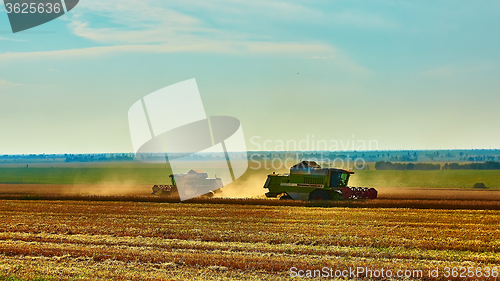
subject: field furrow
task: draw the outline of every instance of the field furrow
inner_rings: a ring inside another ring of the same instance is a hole
[[[440,210],[296,207],[162,203],[50,201],[0,201],[0,218],[4,222],[0,227],[0,250],[2,265],[0,274],[31,278],[39,276],[54,276],[58,278],[109,279],[148,279],[144,274],[173,280],[181,276],[204,274],[207,279],[218,276],[234,279],[289,279],[291,268],[318,270],[325,268],[343,270],[360,267],[390,270],[421,270],[427,274],[430,269],[461,266],[493,268],[500,263],[499,211],[471,210]],[[108,271],[88,270],[99,265],[115,268]],[[24,265],[20,267],[10,266],[15,261]],[[136,264],[140,270],[130,268],[128,264]],[[55,272],[57,267],[65,273]]]

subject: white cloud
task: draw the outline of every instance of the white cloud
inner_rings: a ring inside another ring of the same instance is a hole
[[[311,6],[305,6],[302,1],[279,1],[257,0],[252,1],[230,0],[209,1],[193,0],[176,1],[132,0],[112,1],[88,0],[81,3],[78,10],[71,17],[71,22],[69,26],[76,35],[101,43],[109,43],[120,44],[129,43],[140,44],[160,42],[169,42],[188,37],[228,40],[245,39],[251,38],[264,41],[270,41],[275,35],[266,33],[265,29],[257,31],[252,26],[264,23],[271,28],[276,23],[293,23],[350,25],[359,27],[376,28],[392,28],[398,25],[394,22],[379,15],[358,11],[347,10],[330,13]],[[96,15],[108,19],[109,24],[101,28],[96,20],[90,20],[90,17]]]
[[[6,41],[21,42],[25,42],[29,40],[23,39],[17,39],[11,38],[0,36],[0,40]]]
[[[315,59],[329,59],[349,70],[357,71],[366,70],[351,60],[342,52],[330,44],[311,40],[302,41],[281,39],[264,32],[250,31],[243,25],[251,25],[261,17],[273,21],[277,20],[288,21],[321,19],[328,18],[322,11],[306,7],[297,1],[283,2],[258,0],[254,1],[230,0],[209,1],[191,0],[166,2],[153,0],[127,0],[113,1],[87,0],[80,2],[78,8],[68,14],[69,20],[68,26],[75,35],[103,45],[94,47],[50,51],[0,54],[0,60],[23,59],[39,60],[44,59],[72,58],[96,56],[114,53],[154,53],[199,52],[264,55],[305,57]],[[237,29],[219,23],[226,23],[246,17]]]
[[[23,85],[15,83],[2,79],[0,79],[0,88],[7,87],[16,87],[21,86]]]
[[[328,45],[322,44],[282,43],[258,42],[221,41],[207,40],[198,40],[191,38],[190,40],[169,44],[143,45],[136,44],[95,47],[76,49],[37,52],[13,53],[11,52],[0,54],[0,60],[31,59],[69,58],[95,56],[113,53],[162,53],[185,52],[200,52],[231,53],[235,54],[242,53],[267,54],[265,53],[281,54],[319,52],[335,52],[335,49]]]
[[[75,35],[86,38],[99,43],[118,44],[139,44],[156,43],[172,41],[176,38],[185,35],[195,32],[200,36],[200,34],[209,35],[217,31],[203,27],[201,22],[197,18],[180,13],[166,6],[165,2],[146,0],[142,1],[134,0],[123,0],[117,3],[116,1],[102,1],[88,0],[79,5],[80,10],[71,16],[69,27]],[[99,20],[90,20],[94,16],[98,16],[105,19],[105,24],[99,24]]]
[[[209,27],[196,17],[186,15],[174,10],[163,2],[148,0],[141,1],[137,0],[106,1],[90,0],[79,3],[79,9],[71,17],[68,26],[75,35],[109,46],[104,46],[76,49],[21,53],[6,53],[0,54],[0,60],[15,59],[44,59],[52,57],[79,57],[103,55],[110,53],[137,53],[141,52],[158,53],[187,52],[209,52],[220,53],[275,54],[319,55],[325,56],[339,51],[327,44],[318,42],[280,42],[265,40],[247,40],[256,36],[247,34]],[[240,5],[241,7],[250,6],[268,11],[270,7],[276,10],[282,9],[286,11],[300,11],[299,6],[291,4],[269,3],[265,1],[259,1],[248,4],[244,1],[220,1],[216,4],[203,1],[192,0],[187,2],[177,2],[186,5],[195,5],[209,9],[216,9],[216,7],[228,7],[232,5],[219,5],[224,4]],[[108,21],[100,28],[99,21],[89,19],[95,15],[103,17]]]

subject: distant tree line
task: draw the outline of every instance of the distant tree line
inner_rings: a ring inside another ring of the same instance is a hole
[[[376,162],[375,167],[376,170],[440,170],[441,166],[439,164],[421,163],[394,163],[382,161],[378,161],[380,162]]]
[[[133,161],[134,157],[130,155],[126,154],[120,154],[107,156],[99,155],[92,155],[82,154],[80,155],[72,155],[68,157],[66,157],[65,162],[91,162],[112,161]]]
[[[488,162],[480,163],[470,163],[466,164],[450,163],[445,163],[443,167],[443,170],[467,169],[490,170],[499,170],[500,168],[500,162],[486,161]]]

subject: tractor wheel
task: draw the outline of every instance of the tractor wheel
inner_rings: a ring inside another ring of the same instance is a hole
[[[311,193],[310,192],[309,200],[314,201],[331,200],[332,200],[332,197],[326,192],[322,190],[316,190]]]
[[[289,195],[287,194],[282,195],[279,199],[280,200],[293,200],[293,198]]]

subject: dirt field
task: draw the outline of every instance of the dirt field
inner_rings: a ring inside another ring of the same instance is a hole
[[[379,194],[378,198],[383,199],[424,199],[437,200],[435,199],[444,200],[475,200],[498,201],[500,200],[500,189],[481,189],[467,188],[469,189],[461,188],[404,188],[398,187],[394,188],[388,187],[377,187]]]
[[[111,196],[145,196],[150,194],[152,185],[142,184],[70,184],[0,184],[0,195],[88,195]],[[378,199],[417,199],[440,200],[477,200],[500,201],[500,189],[475,189],[471,188],[467,189],[463,188],[414,188],[392,187],[378,187]],[[265,189],[259,186],[260,194],[250,197],[253,198],[264,198]],[[234,190],[230,193],[236,198],[246,198],[246,196],[238,196],[238,190]],[[224,189],[231,189],[230,185]]]
[[[0,195],[99,195],[104,196],[108,195],[117,196],[133,196],[150,195],[152,185],[138,184],[130,185],[132,184],[0,184]]]
[[[151,184],[0,184],[0,198],[18,198],[26,200],[0,200],[0,280],[222,280],[288,280],[301,269],[312,274],[325,274],[324,268],[328,268],[330,274],[361,268],[374,271],[382,269],[395,275],[399,272],[418,275],[405,278],[394,276],[393,280],[462,280],[459,275],[454,279],[452,269],[479,268],[483,275],[488,271],[490,281],[500,262],[500,189],[378,188],[380,199],[336,202],[323,204],[262,198],[263,190],[261,195],[246,199],[228,198],[197,199],[182,203],[175,203],[177,199],[150,196]],[[356,276],[363,280],[388,280],[365,273]],[[439,278],[428,278],[429,270],[439,271]],[[61,199],[56,201],[43,200],[52,197]]]
[[[446,268],[474,267],[493,275],[499,262],[500,232],[499,227],[500,211],[324,208],[167,203],[54,201],[0,201],[0,275],[20,278],[44,280],[49,278],[79,280],[160,280],[287,280],[299,270],[342,270],[359,267],[374,271],[382,269],[393,274],[415,274],[405,280],[458,280],[462,278],[445,277]],[[428,271],[439,269],[440,278],[428,278]],[[367,272],[356,277],[367,280]],[[371,280],[388,280],[374,277]]]

